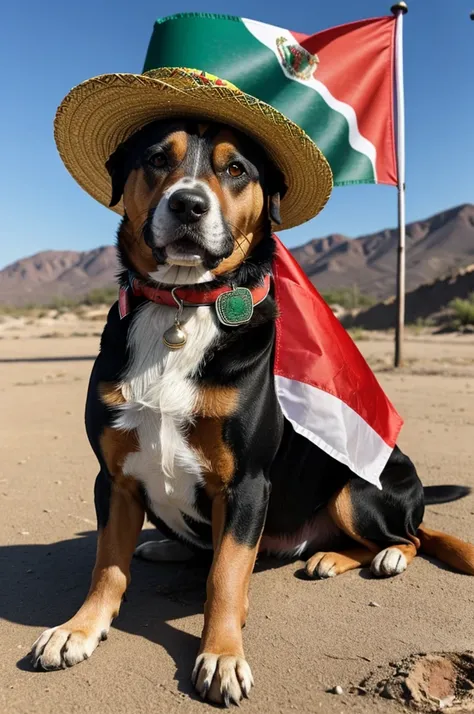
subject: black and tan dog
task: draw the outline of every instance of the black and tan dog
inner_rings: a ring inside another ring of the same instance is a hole
[[[192,677],[198,693],[220,703],[238,702],[253,686],[251,670],[244,656],[241,629],[247,616],[249,581],[258,551],[308,556],[306,570],[309,576],[329,577],[369,564],[377,577],[402,573],[420,549],[467,573],[474,574],[474,547],[421,526],[425,502],[451,500],[465,494],[463,488],[443,487],[424,491],[411,461],[395,447],[382,475],[382,491],[364,481],[296,433],[281,413],[273,383],[273,351],[276,309],[271,290],[267,296],[274,244],[270,225],[279,221],[279,200],[285,189],[282,177],[253,142],[225,126],[186,121],[152,123],[121,145],[108,162],[114,204],[123,197],[126,214],[118,233],[118,248],[123,268],[120,283],[127,286],[131,273],[137,280],[127,316],[121,318],[116,304],[110,311],[90,383],[86,413],[87,433],[100,465],[94,493],[99,527],[97,557],[89,593],[81,609],[67,622],[42,634],[33,647],[34,664],[48,670],[73,665],[89,657],[108,632],[130,580],[129,567],[146,514],[170,540],[145,543],[137,551],[144,557],[156,561],[188,558],[194,548],[213,548],[214,558],[208,581],[202,642]],[[245,286],[252,291],[255,308],[249,323],[229,328],[219,322],[211,304],[224,285]],[[183,307],[179,320],[186,337],[184,348],[173,350],[163,342],[163,334],[173,325],[175,302]]]

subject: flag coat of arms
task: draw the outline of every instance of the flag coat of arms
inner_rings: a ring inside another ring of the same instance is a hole
[[[301,127],[317,144],[331,165],[335,186],[359,183],[379,183],[397,185],[393,116],[394,47],[396,19],[389,16],[355,22],[308,35],[259,22],[231,16],[187,13],[156,21],[145,62],[144,71],[164,66],[185,67],[203,70],[234,84],[243,91],[273,106]]]

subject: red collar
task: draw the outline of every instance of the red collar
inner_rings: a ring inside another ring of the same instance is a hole
[[[200,291],[183,287],[175,288],[174,294],[178,300],[183,302],[183,307],[209,306],[214,304],[221,294],[233,291],[233,286],[223,286],[207,291]],[[130,287],[133,294],[138,297],[143,297],[148,300],[155,303],[177,308],[177,302],[173,297],[171,289],[156,288],[146,285],[134,277],[130,283]],[[254,307],[262,302],[268,295],[270,288],[270,275],[266,274],[263,285],[250,290],[253,300]],[[125,317],[130,311],[129,298],[129,288],[120,288],[119,297],[119,312],[121,318]]]

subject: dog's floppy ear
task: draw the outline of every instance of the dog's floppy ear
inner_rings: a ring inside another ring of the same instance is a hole
[[[268,214],[271,221],[279,226],[282,222],[280,212],[280,203],[287,190],[283,175],[276,167],[272,166],[268,168]]]
[[[127,176],[127,150],[124,144],[121,144],[109,158],[105,165],[108,172],[111,177],[112,194],[109,206],[112,207],[116,205],[120,200],[122,196]]]
[[[280,204],[280,198],[281,200],[280,192],[276,192],[269,196],[269,217],[274,224],[281,225]]]

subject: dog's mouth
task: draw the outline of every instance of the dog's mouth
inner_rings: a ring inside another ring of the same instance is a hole
[[[207,244],[206,237],[202,235],[200,231],[188,225],[183,225],[176,230],[172,239],[164,246],[151,248],[158,265],[164,264],[188,267],[202,267],[208,270],[214,269],[220,262],[231,254],[233,249],[233,243],[229,235],[229,240],[223,241],[217,252],[215,247]]]
[[[167,245],[165,249],[166,257],[166,262],[169,264],[189,266],[196,266],[202,264],[206,257],[206,253],[205,249],[190,237],[184,237],[178,239]]]

